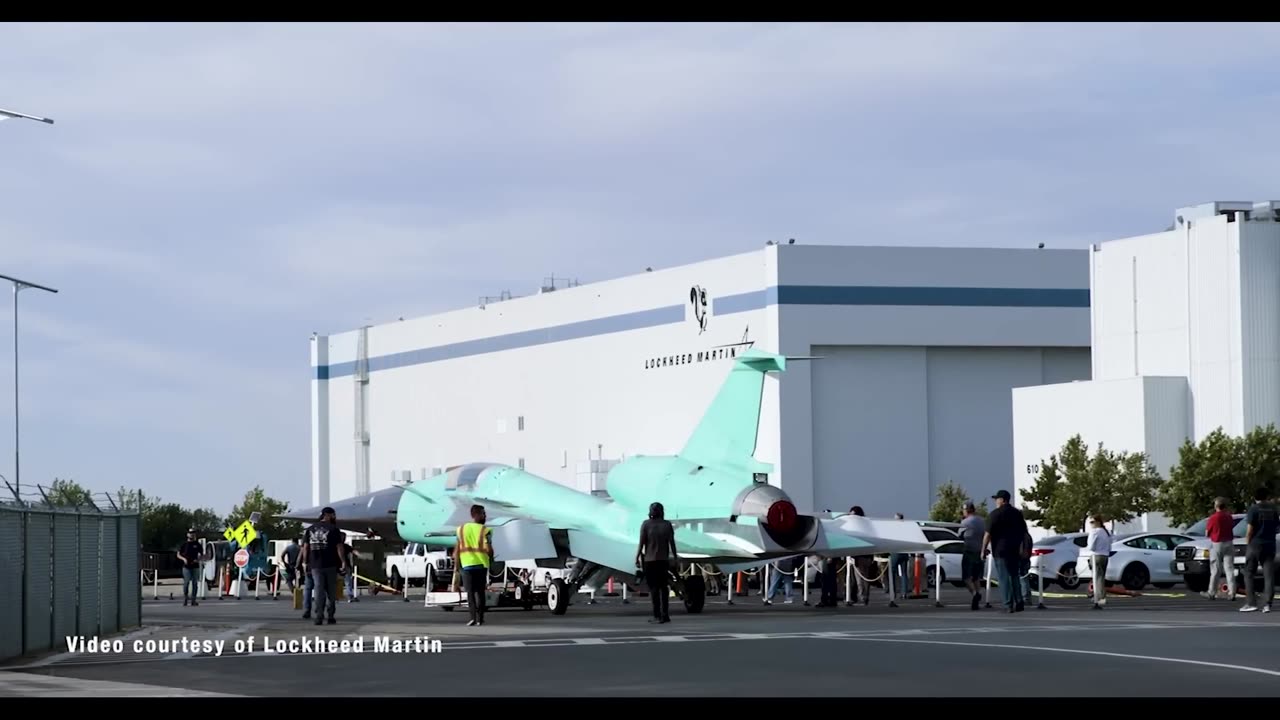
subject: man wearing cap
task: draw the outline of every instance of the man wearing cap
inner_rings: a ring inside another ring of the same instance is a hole
[[[963,581],[972,594],[971,610],[978,610],[981,597],[979,589],[983,574],[983,540],[986,530],[986,525],[982,518],[977,515],[975,505],[971,500],[964,503],[964,517],[961,523],[960,533],[964,543],[961,568]]]
[[[328,624],[335,624],[337,582],[338,574],[346,571],[346,559],[344,549],[344,535],[336,525],[336,514],[332,507],[325,507],[320,514],[319,521],[305,529],[302,553],[303,560],[308,567],[313,584],[313,598],[314,625],[321,625],[326,617]]]
[[[1011,504],[1011,494],[1006,490],[1001,490],[992,496],[997,506],[990,514],[982,544],[983,558],[990,552],[994,557],[998,583],[1003,595],[1007,612],[1011,613],[1024,611],[1025,607],[1021,594],[1019,570],[1023,551],[1023,541],[1028,531],[1024,515]]]
[[[196,540],[196,533],[194,528],[190,528],[187,532],[186,540],[177,552],[178,557],[182,563],[184,606],[198,606],[198,583],[201,582],[199,561],[202,554],[202,548]]]

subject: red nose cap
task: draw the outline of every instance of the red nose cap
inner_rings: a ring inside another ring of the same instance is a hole
[[[766,515],[766,522],[768,526],[783,532],[789,531],[794,527],[797,517],[797,512],[793,504],[786,500],[778,500],[771,504]]]

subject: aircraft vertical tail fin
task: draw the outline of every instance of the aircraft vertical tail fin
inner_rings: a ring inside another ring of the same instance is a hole
[[[752,472],[768,472],[772,466],[754,460],[762,401],[764,378],[768,372],[785,372],[786,357],[751,349],[737,358],[730,373],[680,453],[684,458],[705,466],[736,466]]]

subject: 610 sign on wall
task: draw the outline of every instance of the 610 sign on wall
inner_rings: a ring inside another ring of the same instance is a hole
[[[1028,475],[1037,475],[1040,473],[1041,467],[1039,464],[1030,464],[1026,466],[1026,471]]]

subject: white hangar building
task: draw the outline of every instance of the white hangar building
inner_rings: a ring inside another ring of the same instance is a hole
[[[1091,248],[1088,262],[1092,296],[1091,318],[1092,378],[1089,382],[1055,383],[1013,390],[1015,473],[1019,490],[1033,485],[1041,464],[1077,432],[1093,451],[1099,442],[1112,450],[1144,453],[1165,479],[1178,460],[1178,449],[1187,438],[1197,442],[1220,427],[1229,435],[1243,435],[1254,427],[1280,420],[1280,202],[1215,202],[1176,210],[1172,230],[1102,243]],[[1169,529],[1162,515],[1154,512],[1117,529],[1129,531]]]
[[[756,456],[776,466],[769,481],[787,492],[800,510],[844,510],[857,503],[876,516],[926,517],[937,486],[953,478],[979,499],[1012,485],[1012,388],[1089,378],[1089,254],[1082,250],[787,245],[601,282],[560,288],[440,314],[312,338],[313,503],[327,503],[428,476],[449,466],[475,461],[503,462],[585,491],[604,491],[609,464],[636,454],[673,454],[681,448],[732,366],[733,356],[749,347],[820,360],[789,363],[786,372],[766,380]]]

